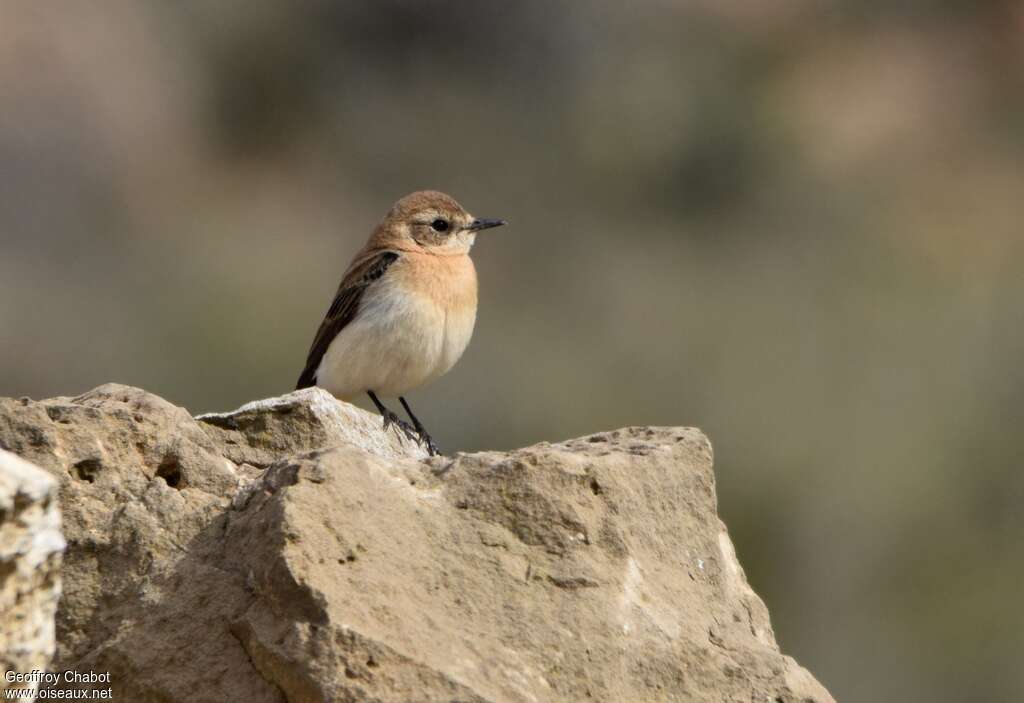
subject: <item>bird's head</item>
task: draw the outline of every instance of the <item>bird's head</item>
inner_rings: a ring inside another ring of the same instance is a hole
[[[478,219],[469,214],[454,198],[438,191],[417,191],[402,198],[393,206],[377,230],[395,245],[402,245],[406,248],[415,247],[431,253],[447,255],[467,254],[474,243],[477,232],[506,224],[502,219]]]

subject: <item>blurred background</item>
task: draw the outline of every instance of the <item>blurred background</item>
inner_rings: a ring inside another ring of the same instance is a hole
[[[481,308],[473,344],[450,375],[410,398],[444,449],[508,448],[637,424],[699,425],[714,443],[721,509],[755,590],[767,601],[780,643],[843,701],[1011,701],[1024,689],[1024,612],[1018,595],[1024,578],[1024,363],[1024,5],[1006,1],[706,0],[634,3],[286,2],[113,0],[103,3],[5,3],[0,6],[0,395],[76,395],[109,380],[138,385],[201,413],[290,390],[348,259],[395,199],[420,187],[449,191],[478,216],[507,218],[513,225],[481,236],[474,253],[481,280]]]

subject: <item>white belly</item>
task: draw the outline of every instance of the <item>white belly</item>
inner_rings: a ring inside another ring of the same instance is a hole
[[[445,307],[425,296],[408,294],[394,283],[383,280],[368,291],[361,302],[356,318],[335,337],[324,355],[316,374],[317,385],[343,399],[349,399],[369,391],[392,397],[399,396],[444,374],[455,364],[469,343],[475,322],[476,306]]]

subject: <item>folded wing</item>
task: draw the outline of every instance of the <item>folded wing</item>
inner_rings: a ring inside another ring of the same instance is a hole
[[[399,259],[399,253],[392,251],[379,251],[368,255],[354,263],[342,281],[330,308],[319,328],[309,351],[305,367],[298,380],[296,388],[300,389],[316,385],[316,373],[323,356],[338,333],[354,319],[359,309],[360,302],[366,290],[384,275],[390,266]]]

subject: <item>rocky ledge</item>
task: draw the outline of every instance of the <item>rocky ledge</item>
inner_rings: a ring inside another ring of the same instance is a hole
[[[700,430],[680,428],[631,428],[517,450],[426,458],[420,448],[382,431],[380,419],[313,388],[245,406],[234,412],[193,418],[184,410],[140,389],[108,384],[76,398],[0,400],[0,446],[43,468],[59,482],[64,537],[63,592],[56,620],[57,654],[49,670],[109,671],[114,700],[139,702],[318,701],[832,701],[824,687],[776,646],[766,608],[749,586],[716,510],[711,446]]]

